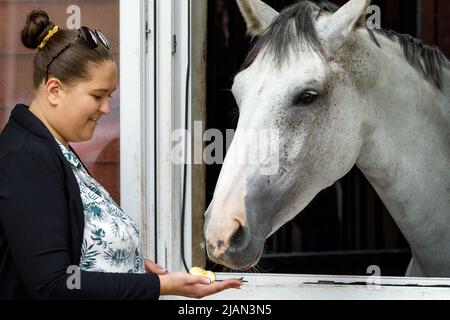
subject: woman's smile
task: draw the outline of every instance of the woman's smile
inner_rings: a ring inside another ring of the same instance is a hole
[[[100,117],[92,117],[90,118],[88,119],[96,124],[98,124],[99,118]]]

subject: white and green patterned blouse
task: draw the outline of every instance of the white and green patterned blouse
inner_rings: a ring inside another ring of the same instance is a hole
[[[144,260],[139,251],[139,231],[137,226],[133,222],[130,217],[123,212],[103,187],[89,175],[75,154],[58,141],[57,141],[65,157],[70,164],[79,185],[84,211],[85,222],[84,237],[82,246],[80,266],[82,271],[117,273],[145,273]]]

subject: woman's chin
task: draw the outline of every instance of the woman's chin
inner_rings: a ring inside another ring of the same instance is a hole
[[[90,141],[93,138],[94,134],[94,130],[90,130],[82,133],[77,139],[72,141],[72,142],[79,143]]]

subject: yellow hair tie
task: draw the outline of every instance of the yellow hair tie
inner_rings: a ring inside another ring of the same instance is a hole
[[[55,26],[53,29],[48,32],[47,36],[46,36],[38,47],[40,49],[42,49],[54,34],[56,34],[59,30],[59,26]]]

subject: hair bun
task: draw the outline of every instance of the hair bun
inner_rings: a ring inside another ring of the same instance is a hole
[[[48,14],[42,10],[33,10],[28,16],[24,29],[22,30],[21,39],[25,47],[32,49],[36,49],[40,44],[42,40],[48,32],[48,31],[54,27],[54,23],[50,21]]]

